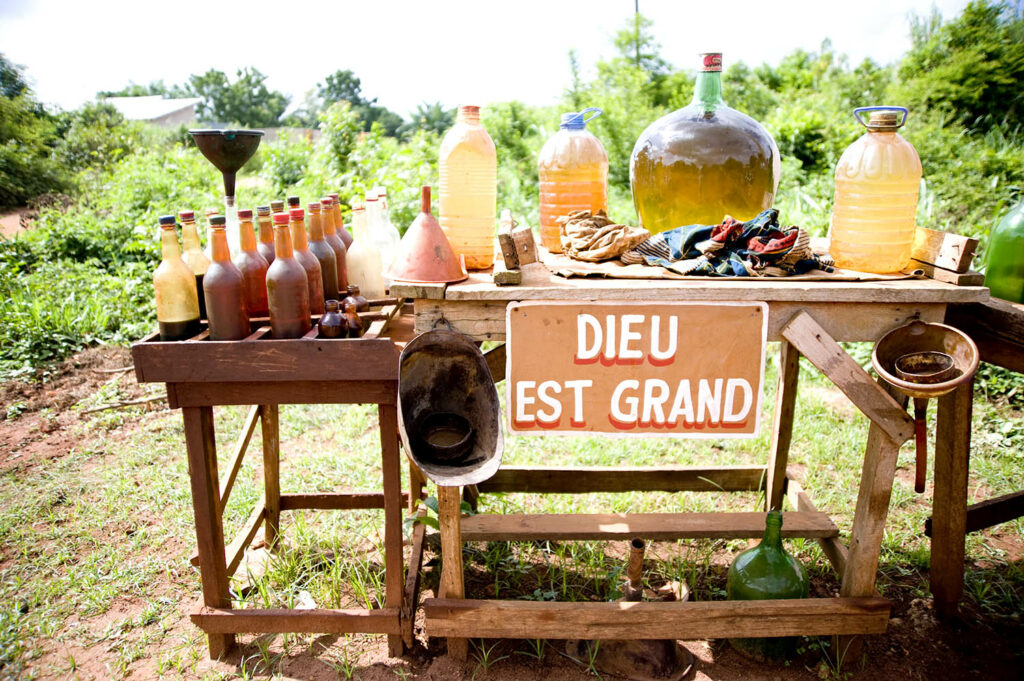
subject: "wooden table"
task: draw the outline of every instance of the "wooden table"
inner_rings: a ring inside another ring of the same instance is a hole
[[[885,632],[890,606],[875,590],[877,566],[900,445],[913,436],[913,422],[904,409],[906,400],[875,381],[839,346],[837,341],[875,341],[886,332],[916,317],[928,322],[943,322],[948,305],[980,302],[989,298],[986,287],[956,286],[928,279],[854,282],[730,279],[657,280],[561,279],[536,266],[532,273],[524,272],[524,286],[497,287],[486,272],[454,285],[395,285],[391,294],[415,299],[416,331],[427,331],[442,315],[456,330],[478,341],[505,341],[505,308],[512,301],[764,301],[769,305],[768,340],[782,344],[770,456],[765,466],[701,468],[678,467],[637,469],[575,468],[505,467],[478,488],[479,493],[524,491],[537,492],[764,490],[768,508],[780,508],[785,495],[792,509],[785,514],[784,535],[815,538],[840,578],[840,597],[791,601],[665,603],[541,603],[521,601],[464,599],[460,544],[470,540],[599,539],[726,537],[759,537],[764,529],[764,513],[615,515],[598,513],[557,516],[483,514],[460,518],[458,490],[439,489],[443,562],[440,598],[424,600],[427,634],[449,637],[449,650],[457,657],[466,655],[465,637],[554,638],[711,638],[753,635],[843,635],[841,655],[856,641],[848,636]],[[826,514],[818,512],[787,468],[801,353],[825,375],[871,420],[849,545],[840,541],[838,529]],[[972,388],[967,385],[939,400],[933,540],[946,554],[933,558],[933,583],[950,584],[943,576],[963,568],[962,516],[938,511],[965,497]],[[504,379],[504,345],[487,354],[496,381]],[[936,593],[936,600],[959,599],[959,593]]]
[[[206,332],[184,342],[160,342],[155,334],[131,346],[138,382],[165,382],[170,407],[182,409],[198,546],[196,561],[201,573],[202,601],[190,617],[208,635],[210,656],[214,659],[232,651],[236,633],[387,633],[390,655],[403,653],[403,641],[411,643],[419,560],[409,571],[408,583],[403,583],[402,494],[397,426],[397,363],[401,345],[412,337],[412,316],[400,317],[402,306],[394,302],[365,316],[371,326],[361,339],[317,339],[315,329],[303,339],[271,340],[268,326],[256,323],[257,331],[243,341],[209,341]],[[382,609],[232,609],[228,583],[262,523],[268,547],[278,538],[280,513],[300,509],[344,510],[383,508],[385,543],[385,603]],[[280,493],[279,404],[364,403],[377,404],[380,430],[382,483],[380,490],[357,493],[285,494]],[[225,548],[222,513],[257,422],[262,428],[264,493],[234,540]],[[220,481],[215,443],[213,409],[214,405],[252,405],[232,456],[230,470],[224,482]]]

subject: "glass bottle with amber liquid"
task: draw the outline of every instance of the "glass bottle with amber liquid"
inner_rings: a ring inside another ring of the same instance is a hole
[[[193,211],[180,211],[179,216],[182,226],[182,258],[192,271],[194,275],[198,295],[200,318],[207,318],[206,308],[203,290],[203,278],[210,264],[210,260],[202,250]]]
[[[257,218],[259,233],[259,237],[257,248],[260,255],[264,258],[268,265],[272,264],[275,256],[274,249],[274,241],[271,206],[257,206]]]
[[[339,311],[339,302],[334,299],[326,301],[325,312],[320,318],[318,322],[319,336],[323,338],[345,338],[347,335],[347,325],[345,317]]]
[[[294,258],[305,270],[308,280],[308,287],[309,305],[311,313],[315,315],[322,314],[325,308],[325,301],[320,264],[316,257],[309,251],[304,219],[304,212],[302,208],[294,208],[289,211],[289,223],[292,239]]]
[[[295,259],[289,225],[289,215],[277,212],[274,216],[274,229],[276,256],[267,273],[267,287],[272,337],[277,338],[300,338],[312,328],[309,304],[309,289],[306,271]]]
[[[233,261],[244,277],[246,311],[250,318],[259,317],[266,317],[268,313],[268,305],[266,287],[266,276],[269,264],[259,251],[252,221],[252,209],[243,209],[238,211],[239,223],[239,253],[234,257]]]
[[[211,218],[210,233],[213,260],[203,280],[203,285],[207,306],[209,325],[209,336],[211,340],[239,340],[249,335],[250,331],[249,317],[246,312],[245,299],[245,277],[236,265],[232,262],[226,234],[225,217],[219,215]]]
[[[337,233],[347,249],[351,247],[354,240],[354,236],[349,230],[345,228],[341,212],[340,193],[331,193],[327,195],[334,200],[333,208]]]
[[[185,340],[198,334],[200,330],[200,319],[196,281],[192,271],[182,258],[177,238],[175,217],[171,215],[159,217],[162,259],[153,276],[160,341]]]
[[[321,203],[312,201],[308,205],[309,219],[309,250],[317,259],[320,265],[324,298],[336,299],[338,292],[337,259],[334,249],[326,242],[321,215]]]
[[[342,238],[338,235],[336,217],[334,213],[335,209],[335,200],[329,196],[321,198],[321,220],[324,232],[324,239],[330,246],[335,254],[339,296],[344,293],[348,285],[347,270],[347,248]]]

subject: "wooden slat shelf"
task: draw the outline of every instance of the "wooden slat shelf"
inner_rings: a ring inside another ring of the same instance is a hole
[[[655,467],[638,467],[632,466],[610,467],[543,466],[527,467],[504,466],[490,479],[477,485],[480,492],[579,493],[641,491],[756,491],[763,488],[766,472],[765,466],[690,467],[667,465]]]
[[[336,634],[369,633],[400,635],[400,608],[384,608],[372,610],[313,609],[309,610],[277,609],[247,609],[241,610],[201,607],[190,615],[192,622],[209,634],[258,633],[332,633]]]
[[[500,541],[544,539],[553,540],[625,540],[636,538],[661,541],[685,538],[748,538],[761,537],[765,529],[765,512],[715,512],[707,513],[560,514],[528,515],[493,515],[485,514],[461,517],[462,541]],[[827,514],[819,512],[788,512],[783,514],[782,537],[822,538],[838,536],[838,529]]]
[[[425,599],[426,630],[437,636],[485,638],[616,639],[661,639],[680,640],[737,637],[885,633],[891,605],[885,598],[822,598],[787,600],[681,602],[545,602],[496,600]]]

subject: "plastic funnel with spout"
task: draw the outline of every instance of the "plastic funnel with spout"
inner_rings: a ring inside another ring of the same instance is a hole
[[[258,130],[228,130],[198,129],[189,131],[201,153],[222,173],[226,197],[234,197],[236,174],[254,154],[264,133]]]

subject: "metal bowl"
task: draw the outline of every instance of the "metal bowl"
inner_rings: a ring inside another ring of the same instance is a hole
[[[897,358],[894,364],[895,374],[903,380],[918,384],[931,384],[940,383],[951,379],[959,375],[959,370],[956,366],[952,356],[944,352],[937,351],[910,352]]]
[[[915,320],[886,333],[875,345],[872,356],[872,363],[879,376],[910,397],[925,398],[937,397],[950,392],[971,379],[977,370],[980,358],[977,346],[966,334],[951,326]],[[953,366],[945,376],[940,375],[937,382],[926,382],[911,380],[900,376],[896,364],[909,354],[942,353],[952,358]]]

